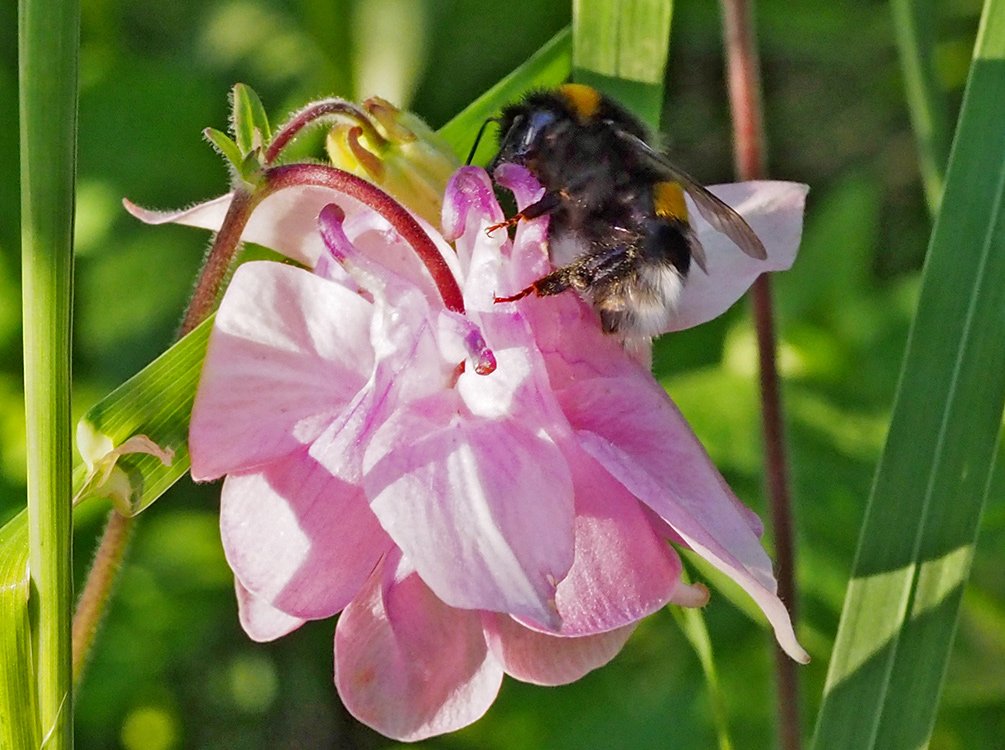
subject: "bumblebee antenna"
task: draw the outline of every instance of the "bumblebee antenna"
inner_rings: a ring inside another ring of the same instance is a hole
[[[465,165],[470,165],[477,149],[484,132],[489,123],[495,123],[499,122],[499,117],[489,117],[484,121],[480,127],[473,145],[466,160]]]

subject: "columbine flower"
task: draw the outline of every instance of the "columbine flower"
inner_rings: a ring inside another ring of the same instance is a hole
[[[484,230],[503,219],[485,172],[463,167],[448,186],[443,212],[444,238],[426,226],[445,272],[464,297],[448,302],[407,241],[379,215],[326,188],[296,187],[264,199],[244,235],[307,263],[314,271],[262,261],[239,267],[217,314],[191,423],[192,474],[198,481],[224,477],[221,518],[224,548],[235,575],[242,625],[254,640],[271,640],[311,620],[341,613],[335,632],[335,681],[346,707],[363,722],[396,739],[414,740],[466,726],[487,711],[504,675],[549,686],[569,682],[614,658],[638,620],[669,603],[701,607],[709,596],[703,586],[682,583],[680,560],[667,541],[689,547],[735,580],[762,608],[787,654],[807,661],[776,591],[770,562],[759,543],[760,521],[736,499],[663,389],[617,340],[602,333],[593,310],[572,294],[495,305],[494,296],[523,288],[548,270],[545,217],[519,226],[515,240]],[[768,247],[768,261],[752,261],[696,218],[696,228],[708,256],[709,276],[691,276],[674,327],[693,325],[723,312],[761,272],[789,267],[799,243],[804,187],[782,183],[752,183],[712,189],[742,214]],[[503,166],[496,178],[513,191],[521,208],[540,196],[540,186],[521,168]],[[156,219],[219,228],[221,203],[211,203]]]

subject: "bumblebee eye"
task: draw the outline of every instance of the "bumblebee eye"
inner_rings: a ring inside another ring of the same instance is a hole
[[[545,130],[555,122],[557,118],[555,113],[547,110],[541,110],[531,114],[529,123],[524,135],[522,146],[527,150],[534,141],[540,138]]]

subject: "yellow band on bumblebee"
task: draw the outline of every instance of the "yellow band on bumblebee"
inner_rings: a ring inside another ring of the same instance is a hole
[[[601,95],[596,89],[584,84],[569,83],[559,87],[558,91],[571,107],[580,121],[585,122],[594,116],[598,111],[601,101]]]
[[[688,219],[688,211],[684,196],[684,190],[679,183],[671,181],[657,182],[653,187],[653,205],[655,213],[662,218],[673,219],[686,223]]]

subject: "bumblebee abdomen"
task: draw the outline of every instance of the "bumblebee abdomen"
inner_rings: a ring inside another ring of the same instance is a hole
[[[645,226],[642,255],[645,263],[657,266],[668,265],[674,267],[682,278],[686,277],[690,269],[691,261],[691,244],[688,236],[689,226],[686,222],[677,219],[656,217],[648,219]]]
[[[626,264],[626,273],[611,283],[598,285],[593,291],[593,301],[600,315],[604,330],[609,333],[619,333],[635,336],[654,336],[664,331],[669,323],[684,285],[690,265],[690,254],[685,225],[672,221],[650,218],[637,245],[628,251],[630,262]]]

